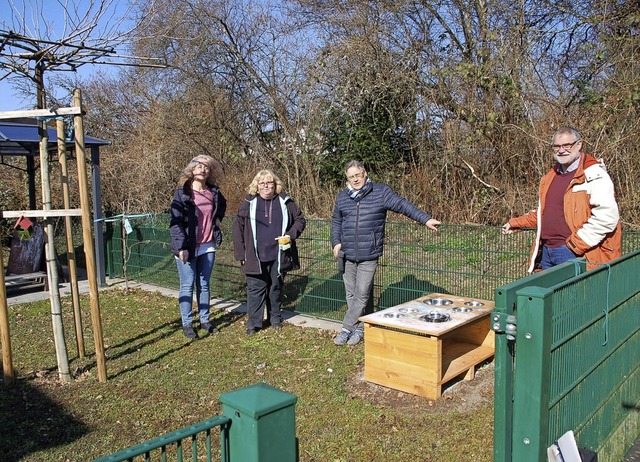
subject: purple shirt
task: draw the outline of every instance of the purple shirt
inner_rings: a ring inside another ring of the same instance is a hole
[[[197,246],[204,243],[208,243],[213,241],[213,222],[214,200],[212,191],[208,189],[201,191],[193,190],[194,201],[196,208],[196,214],[198,222],[196,240]]]
[[[256,234],[258,255],[261,261],[264,262],[276,260],[278,255],[278,244],[275,238],[281,234],[283,216],[279,198],[275,195],[273,199],[263,199],[257,195],[256,226]]]

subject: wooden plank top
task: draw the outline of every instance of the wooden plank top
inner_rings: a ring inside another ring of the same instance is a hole
[[[0,218],[19,218],[23,217],[42,218],[52,217],[73,216],[82,216],[82,209],[53,209],[51,210],[34,210],[12,211],[0,211]]]
[[[82,109],[76,106],[74,107],[54,108],[27,110],[4,111],[0,111],[0,120],[27,117],[55,117],[63,115],[77,115],[82,114]]]
[[[359,318],[364,323],[389,327],[428,335],[439,336],[451,331],[459,327],[489,315],[494,309],[494,301],[461,297],[449,294],[432,293],[411,301],[376,312]],[[450,320],[443,322],[427,322],[420,317],[432,313],[449,316]],[[433,301],[437,303],[447,303],[440,305],[434,305],[427,302]]]

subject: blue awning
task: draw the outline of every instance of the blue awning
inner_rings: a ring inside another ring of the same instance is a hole
[[[28,124],[0,121],[0,156],[26,156],[39,155],[39,141],[38,126]],[[50,149],[57,149],[57,131],[55,127],[47,127],[47,133],[49,140],[49,145]],[[110,141],[88,136],[84,136],[85,146],[99,145],[97,146],[110,145]],[[75,144],[75,139],[66,140],[70,148],[73,148]]]

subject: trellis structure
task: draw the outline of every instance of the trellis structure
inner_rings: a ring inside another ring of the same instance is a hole
[[[0,118],[31,117],[57,117],[63,115],[73,115],[80,201],[81,209],[72,209],[66,208],[58,210],[51,209],[48,154],[48,138],[46,129],[40,129],[40,152],[43,210],[5,211],[0,213],[1,218],[37,217],[44,218],[47,223],[47,234],[46,257],[54,338],[60,379],[70,381],[69,367],[63,331],[57,269],[54,262],[56,258],[53,243],[53,226],[49,219],[55,217],[64,217],[81,216],[82,220],[84,248],[89,288],[91,314],[99,381],[106,381],[106,365],[98,291],[98,282],[92,235],[86,167],[86,156],[81,95],[79,90],[75,90],[73,96],[73,107],[54,110],[44,109],[29,111],[16,111],[0,113]],[[15,379],[12,357],[4,271],[0,271],[0,340],[2,344],[3,373],[5,383],[13,383]],[[77,286],[77,275],[72,275],[72,285]],[[65,144],[64,138],[58,137],[59,153],[61,144]],[[0,252],[0,268],[4,267]],[[76,328],[76,333],[82,335],[81,329]],[[64,200],[65,207],[69,206],[68,201]],[[76,320],[80,314],[77,308]]]

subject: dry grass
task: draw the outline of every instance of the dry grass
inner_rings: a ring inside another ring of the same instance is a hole
[[[108,382],[98,383],[88,311],[88,300],[84,299],[86,343],[89,357],[77,359],[71,319],[64,318],[74,381],[64,385],[58,380],[48,301],[10,307],[10,316],[14,361],[19,377],[16,387],[3,387],[0,396],[0,451],[3,461],[88,461],[222,413],[218,399],[221,394],[259,382],[264,382],[296,395],[296,433],[299,439],[300,462],[417,461],[492,461],[492,387],[484,385],[477,390],[475,401],[454,390],[436,404],[425,399],[370,385],[362,381],[363,346],[338,348],[332,343],[330,332],[287,325],[280,334],[268,329],[251,338],[245,337],[242,317],[219,311],[215,316],[221,327],[220,333],[190,343],[181,334],[176,300],[148,292],[111,290],[100,294],[107,359]],[[64,313],[71,313],[70,300],[64,299]]]

